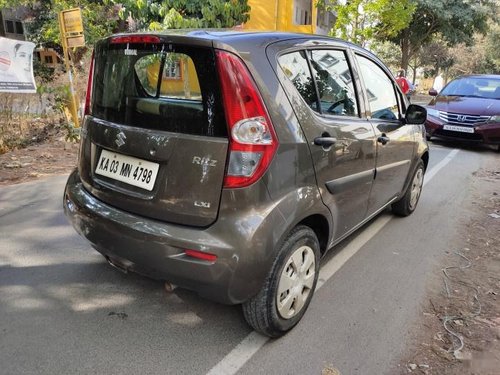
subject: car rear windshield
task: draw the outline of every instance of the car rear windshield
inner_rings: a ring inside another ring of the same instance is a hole
[[[170,44],[122,43],[111,43],[103,42],[96,47],[91,112],[92,116],[112,122],[138,127],[205,136],[226,136],[227,132],[222,108],[219,100],[220,96],[215,66],[215,57],[213,49],[200,47],[178,46]]]

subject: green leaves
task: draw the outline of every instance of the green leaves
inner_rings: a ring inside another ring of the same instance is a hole
[[[375,39],[382,40],[395,35],[401,30],[408,26],[415,10],[415,5],[413,0],[356,0],[344,1],[338,0],[332,5],[327,5],[325,1],[318,4],[336,12],[337,16],[337,20],[333,32],[334,35],[358,44],[363,45]]]
[[[113,5],[107,2],[88,0],[22,0],[20,3],[33,10],[29,19],[23,20],[28,39],[40,45],[53,44],[60,44],[60,34],[58,18],[58,13],[63,10],[79,7],[81,8],[86,42],[92,44],[98,39],[110,34],[115,27],[118,20],[118,11],[113,9]],[[20,6],[19,1],[3,0],[4,2],[11,3],[11,6]]]
[[[476,32],[484,33],[487,29],[487,19],[497,17],[492,24],[498,24],[498,6],[495,0],[469,1],[459,0],[338,0],[332,2],[319,0],[316,6],[337,12],[337,21],[331,34],[364,46],[371,45],[375,42],[391,41],[401,48],[401,59],[400,66],[406,70],[411,58],[417,54],[422,45],[429,43],[437,35],[441,35],[442,39],[450,46],[460,43],[470,44],[474,42],[473,37]]]
[[[221,28],[232,27],[247,21],[249,17],[250,8],[245,0],[129,0],[108,0],[113,4],[121,6],[128,11],[119,13],[121,18],[125,19],[130,16],[137,24],[137,29],[146,29],[153,30],[187,28]]]
[[[33,10],[30,20],[24,20],[28,39],[40,45],[60,44],[60,35],[58,19],[58,13],[63,10],[77,7],[81,7],[85,33],[85,39],[88,44],[92,44],[97,40],[118,31],[128,31],[131,26],[138,30],[156,30],[186,28],[221,28],[232,27],[248,20],[250,8],[245,0],[100,0],[0,0],[0,5],[7,7],[13,7],[24,5]],[[134,22],[129,25],[127,21],[131,18]]]
[[[434,36],[440,34],[445,42],[449,45],[453,45],[463,42],[469,45],[473,40],[473,36],[475,32],[484,32],[487,28],[487,19],[489,14],[495,14],[496,5],[494,1],[486,0],[479,2],[456,0],[413,0],[416,5],[416,9],[410,24],[394,37],[391,39],[396,43],[402,46],[403,52],[402,63],[402,67],[406,69],[409,59],[416,54],[422,45],[431,41]]]

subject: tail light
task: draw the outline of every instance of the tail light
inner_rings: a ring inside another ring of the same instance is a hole
[[[221,51],[216,51],[218,72],[221,82],[224,107],[226,119],[230,133],[228,165],[223,187],[230,188],[248,187],[262,176],[270,164],[278,146],[276,135],[262,98],[248,70],[241,60],[233,54]]]
[[[90,114],[90,110],[92,97],[93,79],[94,61],[94,51],[92,54],[89,72],[86,95],[84,110],[84,116]]]

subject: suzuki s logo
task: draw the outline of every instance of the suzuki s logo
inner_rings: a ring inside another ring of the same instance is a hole
[[[119,147],[123,146],[125,143],[126,137],[124,133],[120,131],[117,135],[115,140],[115,144]]]
[[[457,118],[458,121],[461,122],[465,122],[467,119],[468,118],[464,115],[458,115]]]

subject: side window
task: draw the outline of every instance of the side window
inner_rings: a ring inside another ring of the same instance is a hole
[[[347,116],[358,116],[358,107],[350,70],[346,57],[345,52],[336,50],[312,50],[310,56],[311,65],[318,89],[321,112],[325,114]]]
[[[304,100],[313,110],[317,110],[317,95],[311,73],[310,72],[304,50],[299,52],[295,52],[280,56],[278,60],[280,66],[282,70],[287,77],[293,84]]]
[[[357,55],[358,62],[360,67],[361,74],[366,88],[371,112],[373,118],[392,120],[399,120],[399,111],[395,88],[392,81],[378,65],[363,56]]]

